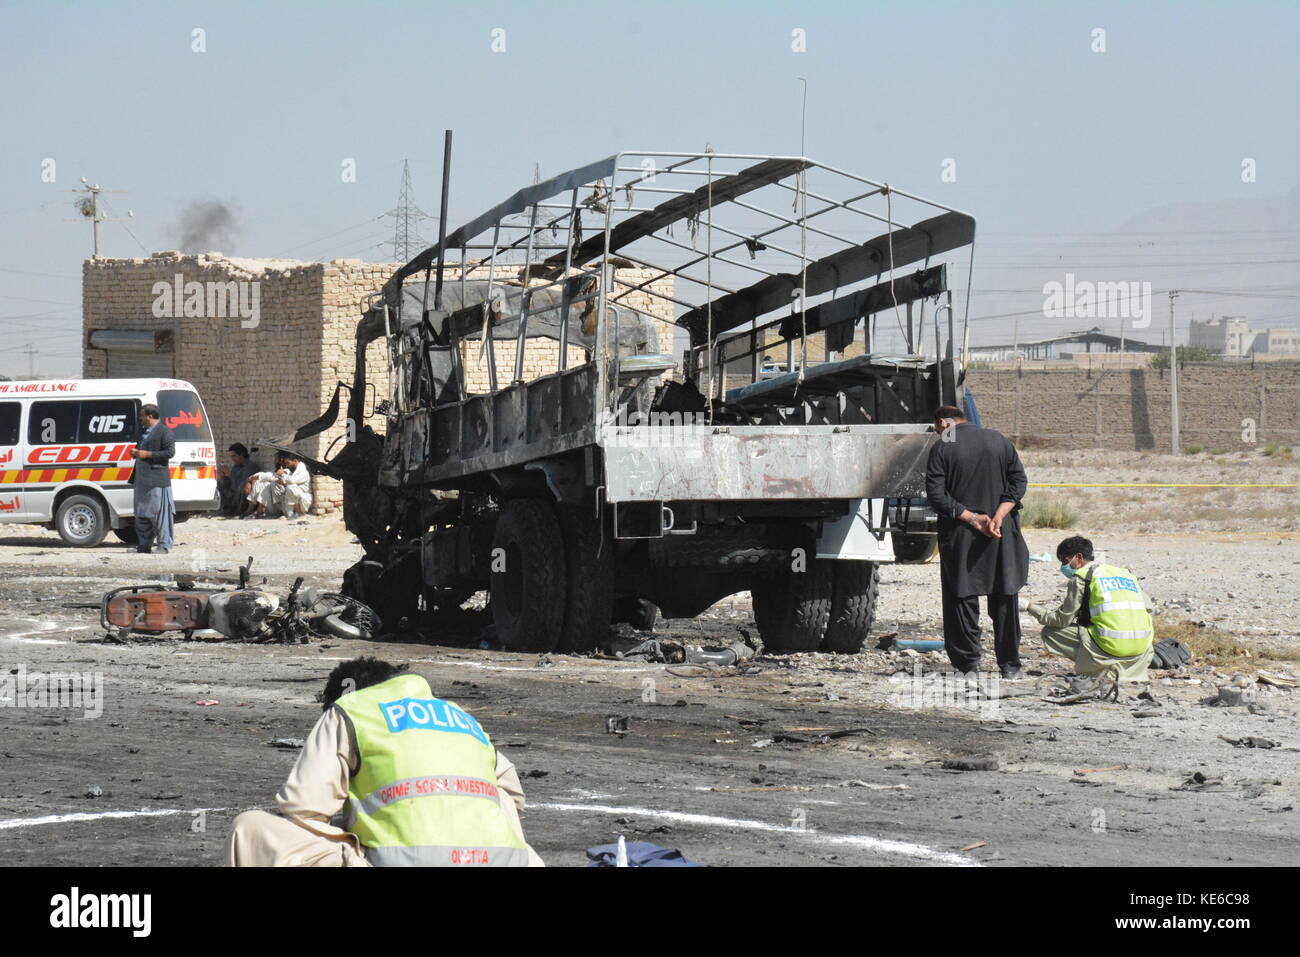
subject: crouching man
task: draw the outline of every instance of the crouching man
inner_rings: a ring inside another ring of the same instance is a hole
[[[479,722],[452,702],[434,698],[425,678],[371,657],[341,663],[329,676],[322,698],[324,709],[277,798],[278,815],[256,809],[237,816],[225,852],[230,866],[542,866],[542,860],[525,841],[519,814],[525,800],[515,767],[495,749]]]
[[[1098,675],[1112,668],[1116,669],[1120,681],[1146,681],[1153,654],[1152,606],[1132,573],[1126,568],[1095,562],[1092,542],[1083,537],[1074,535],[1058,544],[1057,557],[1062,563],[1061,572],[1069,581],[1063,602],[1055,609],[1021,599],[1020,606],[1043,624],[1042,639],[1047,652],[1073,660],[1077,675]]]

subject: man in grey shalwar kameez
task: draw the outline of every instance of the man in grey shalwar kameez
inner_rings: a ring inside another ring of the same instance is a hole
[[[170,473],[170,460],[175,454],[175,444],[171,429],[161,421],[158,406],[147,404],[141,408],[141,424],[145,431],[132,455],[136,460],[131,479],[133,490],[134,520],[137,533],[137,552],[167,554],[173,545],[173,531],[175,510]]]

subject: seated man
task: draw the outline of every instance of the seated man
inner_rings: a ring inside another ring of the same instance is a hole
[[[221,467],[218,482],[222,515],[240,515],[246,510],[246,492],[243,491],[249,479],[255,470],[255,465],[251,462],[247,447],[238,441],[228,447],[231,465]]]
[[[242,518],[254,518],[264,516],[266,509],[266,501],[270,498],[269,487],[276,483],[278,476],[285,470],[285,453],[276,452],[273,470],[252,473],[247,479],[244,486],[244,495],[247,505]]]
[[[324,709],[276,800],[280,815],[252,809],[237,816],[225,851],[229,866],[544,866],[540,858],[526,842],[518,815],[525,800],[516,770],[496,749],[477,721],[453,703],[434,698],[425,678],[371,657],[343,662],[330,674],[322,696]],[[345,810],[342,827],[330,820]]]
[[[272,480],[261,485],[259,503],[262,507],[260,513],[274,517],[293,517],[307,514],[311,506],[311,474],[299,456],[292,452],[284,452]]]
[[[1146,681],[1151,660],[1154,630],[1151,616],[1152,606],[1132,573],[1121,567],[1095,562],[1092,542],[1080,536],[1072,536],[1058,544],[1057,557],[1062,563],[1061,572],[1069,581],[1064,600],[1056,609],[1021,599],[1020,606],[1044,625],[1042,636],[1045,648],[1050,653],[1072,659],[1077,675],[1098,675],[1112,668],[1116,669],[1120,681]]]

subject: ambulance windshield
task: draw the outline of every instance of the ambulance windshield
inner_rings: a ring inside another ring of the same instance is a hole
[[[197,394],[188,390],[159,390],[158,395],[158,403],[163,423],[171,430],[176,441],[199,441],[208,442],[212,440],[212,433],[201,402]]]

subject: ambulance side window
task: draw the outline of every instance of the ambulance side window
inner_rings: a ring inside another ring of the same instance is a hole
[[[135,442],[138,417],[137,403],[130,399],[109,399],[105,400],[88,400],[81,403],[80,420],[77,441],[82,444],[98,444],[110,442]]]
[[[14,446],[18,444],[20,435],[21,404],[17,402],[0,402],[0,446]]]
[[[75,401],[39,401],[32,404],[28,421],[28,445],[40,445],[70,444],[75,443],[81,402]]]

